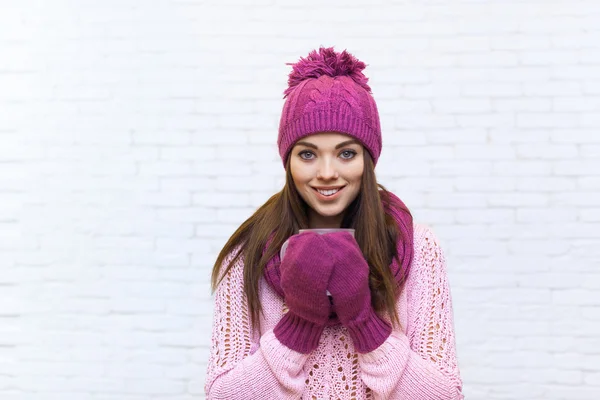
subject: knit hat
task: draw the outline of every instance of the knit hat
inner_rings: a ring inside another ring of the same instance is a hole
[[[289,74],[288,87],[284,93],[285,102],[280,120],[278,142],[279,152],[285,166],[290,151],[299,139],[318,132],[337,132],[354,137],[369,151],[375,165],[382,149],[381,128],[376,104],[371,94],[371,89],[367,83],[368,79],[361,71],[367,66],[345,50],[339,54],[331,48],[320,47],[318,53],[315,49],[306,57],[293,64],[293,71]]]

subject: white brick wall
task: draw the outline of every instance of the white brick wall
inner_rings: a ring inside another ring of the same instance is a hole
[[[368,64],[367,73],[381,112],[385,146],[377,170],[380,181],[406,201],[418,221],[433,226],[446,252],[454,302],[459,357],[466,397],[472,400],[505,399],[600,399],[600,5],[599,1],[532,1],[284,1],[182,0],[160,1],[3,1],[0,7],[0,397],[4,400],[182,400],[202,398],[212,313],[209,283],[210,269],[220,247],[237,226],[282,185],[285,176],[274,144],[290,63],[321,45],[346,48]]]

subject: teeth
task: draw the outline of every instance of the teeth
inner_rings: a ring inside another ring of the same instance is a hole
[[[340,189],[324,190],[319,190],[317,189],[319,193],[324,194],[322,195],[328,196],[332,195],[338,192],[339,190]]]

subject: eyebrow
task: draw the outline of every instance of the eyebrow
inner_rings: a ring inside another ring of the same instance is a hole
[[[338,149],[344,146],[351,144],[358,144],[360,143],[356,140],[352,139],[347,141],[342,142],[337,145],[336,145],[335,149]],[[319,147],[314,144],[307,142],[303,141],[299,141],[298,143],[297,141],[297,145],[302,145],[315,149],[319,149],[317,148]]]

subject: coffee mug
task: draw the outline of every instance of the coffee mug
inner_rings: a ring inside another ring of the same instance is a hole
[[[300,229],[298,233],[301,234],[307,232],[314,232],[320,234],[324,234],[343,231],[349,232],[354,238],[355,229],[345,228],[316,228],[314,229]],[[280,252],[280,259],[283,259],[289,241],[289,237],[282,245]]]

